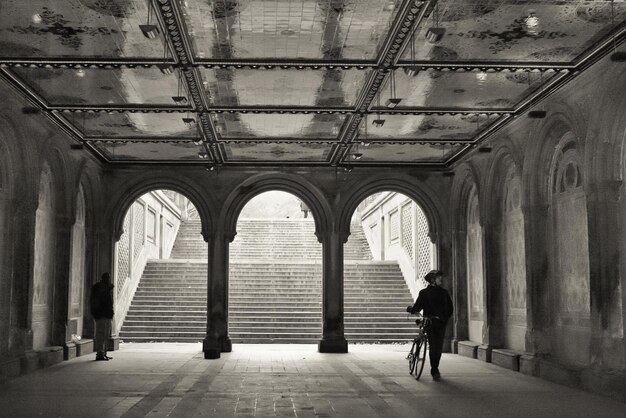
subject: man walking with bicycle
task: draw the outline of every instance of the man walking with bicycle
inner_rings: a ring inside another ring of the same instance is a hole
[[[453,310],[452,300],[448,292],[441,285],[443,278],[443,273],[439,270],[431,270],[424,278],[429,284],[425,289],[421,290],[414,305],[407,307],[407,312],[412,313],[423,311],[423,316],[431,318],[431,324],[427,331],[429,346],[430,346],[429,355],[431,367],[431,374],[434,380],[440,380],[439,364],[442,352],[446,326],[448,320],[452,314]]]

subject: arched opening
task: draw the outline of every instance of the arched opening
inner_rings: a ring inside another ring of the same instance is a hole
[[[31,313],[32,344],[35,351],[51,344],[52,332],[52,297],[55,265],[56,232],[55,230],[56,220],[54,188],[52,172],[48,164],[44,163],[40,176],[39,187],[38,205],[36,210],[33,273],[31,297]]]
[[[310,210],[302,200],[290,193],[275,190],[258,194],[247,202],[237,218],[236,236],[229,248],[228,335],[233,343],[304,343],[317,344],[322,335],[322,248],[315,234],[315,220]]]
[[[427,284],[423,278],[436,264],[436,250],[430,236],[428,219],[419,204],[406,195],[393,191],[384,191],[367,196],[357,207],[350,222],[350,234],[344,248],[344,283],[345,335],[348,342],[390,342],[407,341],[414,337],[415,326],[412,321],[407,321],[405,308],[413,303],[418,294]]]
[[[588,217],[581,160],[572,134],[566,134],[561,141],[551,167],[550,200],[553,236],[552,246],[553,252],[551,271],[550,291],[551,295],[550,300],[552,324],[551,341],[552,353],[556,358],[565,363],[583,366],[589,364],[590,320],[590,303]]]
[[[468,196],[467,212],[466,217],[467,224],[466,243],[467,301],[468,317],[468,335],[470,340],[476,342],[480,343],[484,342],[484,331],[486,315],[484,300],[484,262],[483,239],[483,231],[481,223],[480,210],[477,189],[473,185]]]
[[[170,190],[155,190],[143,194],[132,203],[125,214],[122,234],[115,246],[114,264],[115,304],[115,329],[119,329],[120,339],[124,342],[200,342],[206,333],[207,281],[207,245],[201,234],[202,227],[198,211],[188,198],[178,192]]]

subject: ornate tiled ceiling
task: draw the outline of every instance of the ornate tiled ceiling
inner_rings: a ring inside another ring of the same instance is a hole
[[[582,70],[620,45],[626,36],[626,1],[500,0],[66,0],[3,0],[0,6],[0,77],[20,90],[64,131],[104,160],[113,163],[174,163],[224,165],[413,165],[446,166],[576,76]]]

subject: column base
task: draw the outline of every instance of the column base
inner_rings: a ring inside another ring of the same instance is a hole
[[[232,342],[228,335],[220,338],[221,352],[232,352]]]
[[[65,360],[69,360],[74,358],[77,357],[77,348],[75,343],[71,341],[67,341],[63,347],[64,354],[63,352],[64,361]]]
[[[482,344],[484,345],[479,345],[477,348],[477,357],[478,359],[489,363],[492,361],[491,357],[493,347],[491,345],[487,344]]]
[[[221,342],[214,338],[206,337],[203,341],[203,351],[205,359],[219,359],[221,355]]]
[[[347,341],[343,336],[338,338],[322,338],[318,344],[318,351],[321,353],[348,353],[348,345]]]
[[[119,350],[119,346],[120,340],[118,336],[112,336],[107,342],[107,351],[114,351]]]

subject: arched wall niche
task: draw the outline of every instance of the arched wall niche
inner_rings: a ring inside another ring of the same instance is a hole
[[[563,363],[584,366],[589,364],[591,328],[590,321],[590,276],[587,198],[585,191],[587,174],[583,166],[584,158],[578,150],[579,143],[572,132],[566,132],[558,142],[551,160],[549,181],[547,193],[549,201],[552,236],[550,247],[553,254],[551,258],[551,278],[550,283],[551,307],[550,312],[552,328],[551,338],[552,355]],[[576,340],[578,344],[568,344]]]
[[[33,246],[33,265],[31,295],[30,326],[32,330],[32,348],[38,350],[52,343],[52,324],[53,288],[55,284],[54,276],[56,258],[54,249],[57,248],[55,224],[57,197],[55,193],[54,177],[48,161],[44,161],[41,167],[38,190],[39,194],[35,220],[35,234]]]
[[[264,192],[271,191],[281,191],[290,193],[305,202],[312,212],[315,224],[315,233],[320,243],[324,233],[329,230],[331,215],[330,209],[323,194],[312,184],[300,177],[287,174],[274,173],[276,174],[261,174],[250,177],[237,186],[225,201],[220,214],[220,224],[224,225],[224,234],[231,241],[235,238],[237,221],[244,206],[254,197]]]
[[[470,274],[471,268],[468,268],[468,229],[469,222],[468,215],[470,211],[470,199],[480,193],[481,188],[478,181],[478,173],[470,161],[459,165],[455,170],[451,193],[451,213],[450,222],[455,231],[453,244],[454,286],[455,326],[455,337],[456,341],[471,340],[482,342],[482,318],[471,319],[473,315],[470,311]],[[479,211],[478,216],[482,226],[482,216]]]
[[[519,155],[511,143],[505,143],[497,148],[489,170],[488,183],[485,205],[495,239],[488,239],[486,245],[490,257],[487,261],[489,287],[493,292],[489,299],[490,316],[494,318],[493,324],[498,324],[498,329],[492,329],[494,342],[505,347],[523,352],[526,348],[527,312],[527,288],[525,223],[520,161]]]
[[[342,203],[339,213],[337,224],[338,229],[343,235],[344,242],[350,236],[350,221],[359,204],[366,198],[371,195],[379,192],[390,191],[401,193],[409,197],[419,205],[427,219],[431,240],[438,245],[437,251],[439,251],[439,236],[444,230],[446,224],[445,219],[445,212],[441,201],[435,197],[437,195],[431,190],[427,189],[424,185],[408,179],[398,178],[369,178],[362,181],[359,186],[352,189]]]
[[[134,201],[146,193],[157,190],[165,189],[174,191],[184,196],[189,199],[198,211],[202,227],[202,235],[207,242],[214,231],[213,219],[215,219],[211,214],[209,197],[200,190],[193,186],[191,181],[187,182],[167,177],[156,177],[152,175],[144,175],[119,193],[119,198],[111,204],[112,218],[112,224],[114,228],[114,240],[118,241],[123,233],[124,218]]]
[[[73,216],[73,224],[71,230],[70,263],[69,269],[68,328],[66,338],[74,335],[83,336],[83,320],[84,292],[86,280],[87,243],[86,224],[86,200],[84,191],[82,185],[79,185],[75,198],[75,208]]]

